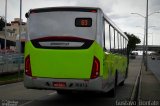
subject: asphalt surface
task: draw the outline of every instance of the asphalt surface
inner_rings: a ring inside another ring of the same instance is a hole
[[[150,56],[148,59],[148,67],[153,73],[159,81],[160,83],[160,60],[157,60],[157,58],[154,60],[150,59],[152,58]]]
[[[56,91],[50,90],[39,90],[27,89],[23,86],[23,82],[16,83],[0,86],[0,105],[1,105],[9,103],[17,104],[19,106],[65,106],[90,106],[115,106],[122,102],[129,100],[132,94],[133,89],[135,81],[140,69],[141,58],[139,57],[137,57],[137,58],[130,61],[128,77],[125,82],[125,85],[123,86],[118,86],[116,92],[117,93],[115,98],[113,98],[100,95],[102,94],[90,93],[74,94],[70,96],[62,96],[57,94]]]

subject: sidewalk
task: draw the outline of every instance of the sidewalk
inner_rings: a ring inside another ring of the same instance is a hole
[[[156,101],[160,100],[160,81],[159,83],[158,78],[157,80],[154,74],[153,74],[151,70],[145,71],[144,65],[142,68],[143,68],[142,71],[141,80],[140,97],[139,99],[143,100],[152,101]]]

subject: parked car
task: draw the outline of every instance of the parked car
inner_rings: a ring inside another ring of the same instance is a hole
[[[150,55],[152,60],[160,60],[160,54],[158,53],[151,53]]]
[[[157,56],[157,60],[160,60],[160,56]]]
[[[128,56],[132,59],[136,59],[136,54],[134,53],[130,53],[130,56]]]
[[[154,60],[155,60],[155,56],[151,56],[151,59]]]

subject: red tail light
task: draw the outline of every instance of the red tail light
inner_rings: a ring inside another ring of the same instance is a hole
[[[94,56],[94,58],[92,68],[91,79],[97,78],[99,76],[100,72],[100,63],[98,59]]]
[[[28,55],[25,59],[25,74],[29,76],[32,76],[31,67],[30,60],[30,56]]]

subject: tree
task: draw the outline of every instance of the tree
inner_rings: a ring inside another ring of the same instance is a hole
[[[2,31],[5,26],[5,22],[3,17],[0,16],[0,31]]]
[[[127,52],[128,50],[128,54],[136,48],[136,44],[139,44],[141,41],[138,37],[133,34],[130,34],[126,32],[125,33],[129,40],[127,47],[128,48]]]

